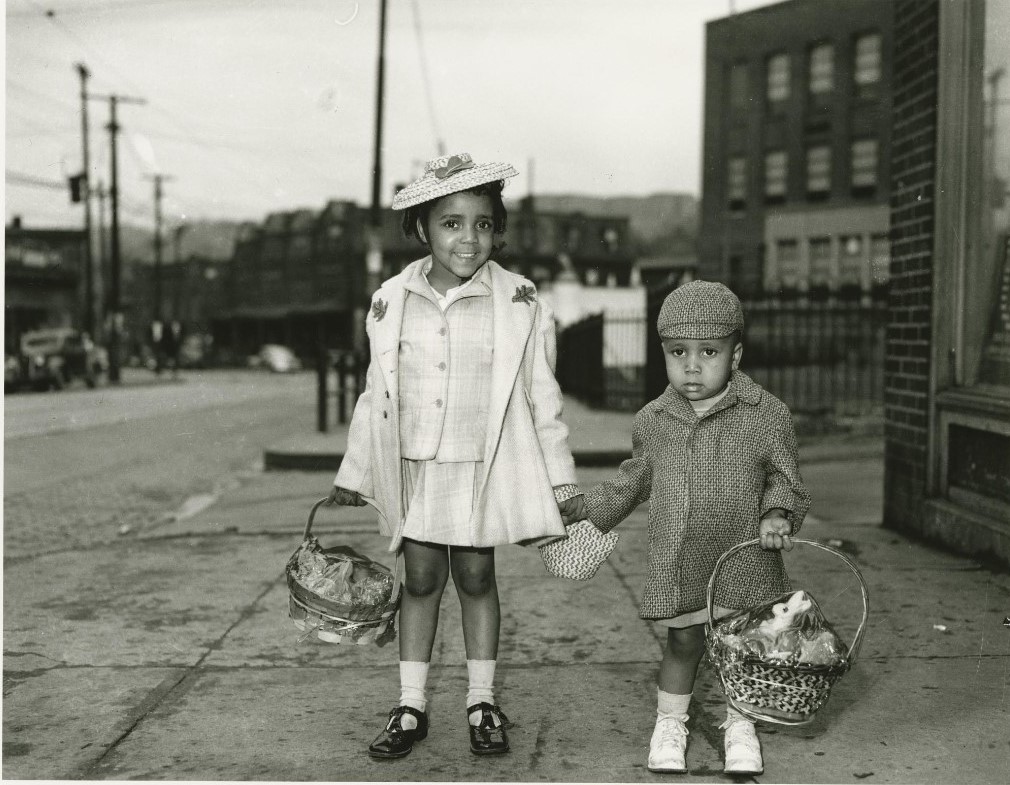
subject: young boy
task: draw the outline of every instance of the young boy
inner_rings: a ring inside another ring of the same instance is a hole
[[[715,598],[716,618],[772,599],[791,589],[779,550],[789,550],[810,504],[798,469],[796,437],[787,407],[737,369],[742,355],[743,314],[739,299],[722,284],[697,280],[679,287],[665,299],[656,325],[663,345],[669,388],[637,413],[633,429],[633,457],[621,464],[617,477],[594,487],[585,497],[586,515],[602,532],[608,532],[644,501],[649,500],[649,568],[639,615],[666,627],[667,641],[658,676],[658,714],[647,764],[651,771],[684,773],[688,731],[686,725],[697,668],[705,649],[706,588],[717,558],[732,546],[759,536],[762,548],[745,549],[722,568]],[[737,774],[763,772],[761,749],[752,722],[727,705],[724,772]]]

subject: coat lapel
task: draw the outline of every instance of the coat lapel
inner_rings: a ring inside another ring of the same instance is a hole
[[[382,375],[391,400],[398,401],[398,373],[399,339],[408,285],[415,275],[419,275],[427,258],[412,263],[399,275],[387,281],[372,297],[373,337],[375,359],[382,371]],[[380,318],[376,312],[376,303],[382,314]]]
[[[492,366],[491,396],[489,406],[485,455],[485,470],[489,467],[500,436],[507,406],[512,395],[515,382],[535,319],[536,310],[539,306],[533,293],[516,299],[520,293],[516,284],[517,278],[510,275],[494,262],[489,261],[492,287],[494,356]]]

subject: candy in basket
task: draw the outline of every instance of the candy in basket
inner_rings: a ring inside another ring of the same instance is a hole
[[[707,649],[709,658],[719,674],[727,699],[738,711],[751,718],[785,725],[800,725],[811,721],[817,711],[828,699],[832,686],[852,665],[862,638],[868,611],[868,593],[858,569],[844,554],[814,541],[793,539],[795,543],[811,545],[830,552],[843,559],[860,581],[863,600],[863,618],[852,645],[847,647],[825,618],[814,598],[805,591],[790,592],[755,608],[736,612],[713,624],[715,580],[725,559],[740,548],[758,544],[753,540],[730,549],[718,561],[709,584],[709,623],[707,629]]]
[[[286,576],[289,593],[289,615],[306,637],[313,635],[326,642],[384,645],[395,637],[394,621],[400,598],[400,582],[397,574],[348,546],[323,548],[311,533],[313,518],[324,499],[312,506],[302,543],[289,559],[286,566]]]

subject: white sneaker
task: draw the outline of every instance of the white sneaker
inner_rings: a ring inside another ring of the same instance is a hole
[[[683,773],[687,771],[685,759],[687,744],[688,731],[684,723],[675,717],[668,716],[658,718],[650,743],[650,750],[648,760],[648,770],[655,772],[668,772]]]
[[[763,762],[760,744],[755,731],[754,723],[743,719],[729,720],[719,727],[725,729],[724,747],[725,753],[724,773],[741,774],[763,774]]]

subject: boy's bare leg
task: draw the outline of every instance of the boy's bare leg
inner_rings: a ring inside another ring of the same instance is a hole
[[[658,687],[665,692],[675,694],[688,694],[692,692],[699,663],[705,651],[704,623],[684,628],[670,628],[658,676]]]

